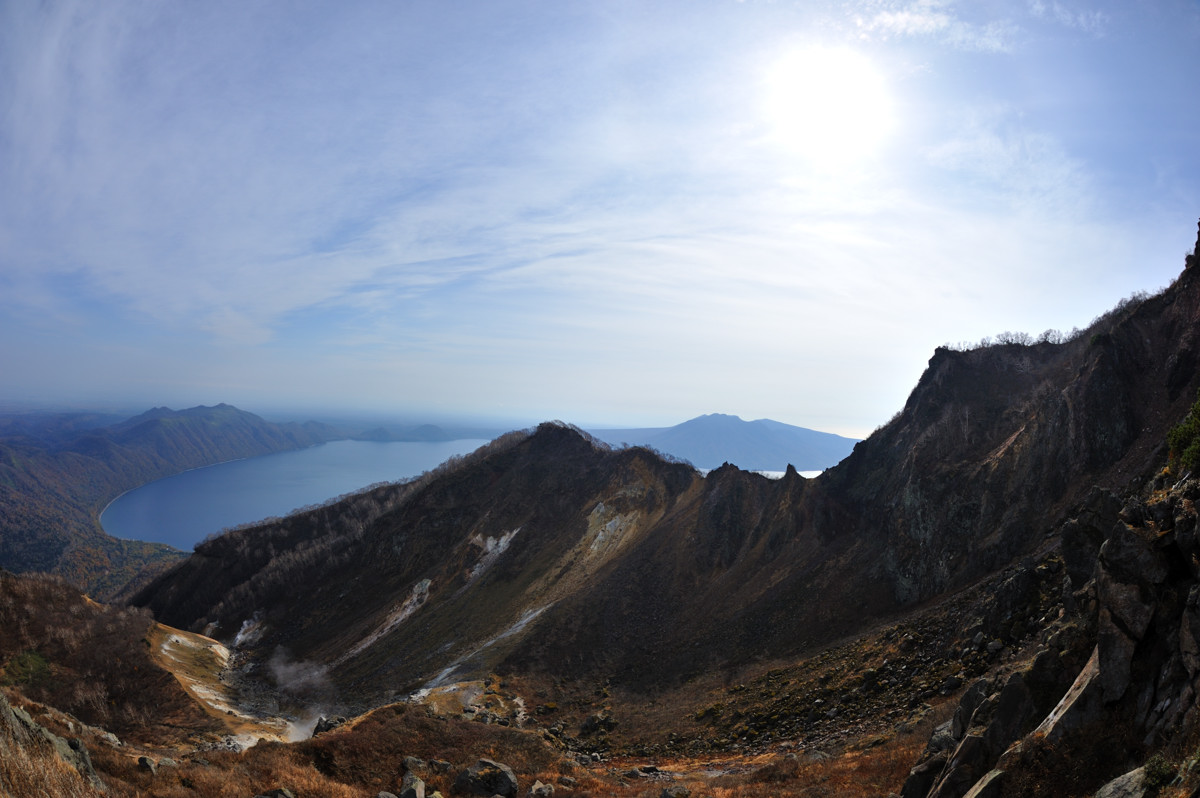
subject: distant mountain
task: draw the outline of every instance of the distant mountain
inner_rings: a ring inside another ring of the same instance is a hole
[[[737,416],[715,413],[697,417],[673,427],[611,430],[589,430],[590,434],[612,445],[628,444],[647,446],[669,455],[686,460],[698,468],[712,469],[729,462],[745,470],[782,472],[790,465],[801,471],[818,471],[833,466],[850,454],[858,440],[765,419],[747,422]]]
[[[355,436],[355,440],[378,442],[415,441],[420,442],[438,442],[451,440],[450,436],[438,426],[426,424],[418,427],[393,430],[382,426],[369,429]]]
[[[119,540],[104,534],[97,519],[105,504],[123,492],[153,480],[189,469],[230,460],[299,448],[342,437],[334,428],[313,422],[276,424],[227,404],[176,411],[162,406],[123,421],[91,415],[21,413],[0,417],[0,566],[15,572],[38,571],[56,573],[97,591],[121,585],[142,565],[152,561],[177,558],[179,553],[158,544]]]
[[[477,427],[445,427],[428,423],[412,426],[377,426],[349,436],[353,440],[381,442],[442,442],[467,439],[492,440],[508,430]]]

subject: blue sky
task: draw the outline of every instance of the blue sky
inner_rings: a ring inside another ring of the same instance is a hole
[[[1134,291],[1156,291],[1178,275],[1200,218],[1200,2],[789,2],[565,0],[534,2],[0,3],[0,401],[187,406],[226,401],[247,408],[461,414],[649,427],[721,411],[862,437],[899,410],[936,346],[1014,331],[1079,328]]]

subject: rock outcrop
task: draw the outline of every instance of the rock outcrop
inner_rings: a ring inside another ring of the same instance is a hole
[[[12,706],[4,695],[0,692],[0,791],[11,790],[13,794],[78,795],[101,794],[106,788],[93,767],[88,750],[79,738],[63,739],[33,720],[29,714],[19,707]]]
[[[1072,776],[1071,790],[1097,789],[1110,780],[1097,795],[1142,795],[1144,774],[1137,766],[1152,752],[1200,730],[1200,600],[1200,544],[1195,536],[1200,480],[1189,479],[1167,490],[1152,484],[1145,500],[1134,496],[1118,511],[1099,493],[1085,509],[1093,526],[1104,522],[1098,506],[1108,507],[1108,535],[1095,554],[1091,578],[1076,591],[1077,620],[1065,612],[1058,623],[1083,622],[1095,643],[1090,659],[1068,686],[1054,646],[1045,646],[1025,670],[1011,673],[1000,690],[994,680],[982,679],[963,693],[950,728],[935,733],[920,763],[911,771],[902,795],[947,798],[981,794],[1009,778],[1047,785],[1056,766],[1067,774],[1072,756],[1086,755],[1090,774]],[[1077,538],[1085,523],[1076,518],[1064,525],[1063,545]],[[956,746],[946,751],[947,733]],[[1042,635],[1054,640],[1051,628]]]
[[[480,759],[477,763],[460,773],[454,784],[454,792],[464,795],[489,796],[504,796],[504,798],[513,798],[517,795],[518,787],[517,778],[508,766],[489,759]]]

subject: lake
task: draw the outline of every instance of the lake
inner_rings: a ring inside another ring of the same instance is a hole
[[[294,510],[325,501],[376,483],[409,479],[435,467],[452,456],[471,452],[488,441],[470,439],[445,442],[397,442],[335,441],[307,448],[222,463],[181,473],[135,488],[112,501],[100,516],[101,525],[108,534],[120,538],[159,542],[187,551],[210,534],[232,526],[288,514]]]

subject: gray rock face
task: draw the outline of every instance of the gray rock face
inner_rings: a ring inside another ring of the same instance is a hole
[[[1164,556],[1153,548],[1146,539],[1127,524],[1118,523],[1100,549],[1099,558],[1105,571],[1121,582],[1158,585],[1165,581],[1168,574],[1168,568]]]
[[[993,690],[991,681],[985,678],[973,683],[963,694],[953,716],[951,729],[953,740],[961,740],[970,724],[971,716],[982,702]]]
[[[553,785],[544,783],[538,780],[531,787],[529,793],[530,798],[551,798],[555,793],[555,789]]]
[[[940,728],[925,751],[925,762],[911,771],[902,795],[983,798],[995,793],[1003,774],[1025,767],[1033,750],[1022,737],[1036,721],[1038,741],[1052,751],[1087,750],[1090,735],[1111,733],[1146,751],[1154,751],[1200,729],[1200,555],[1196,505],[1200,497],[1200,481],[1190,479],[1165,491],[1162,479],[1145,501],[1131,500],[1110,525],[1110,535],[1098,549],[1091,578],[1075,595],[1081,597],[1079,623],[1086,607],[1095,641],[1092,656],[1069,688],[1056,684],[1055,673],[1063,670],[1054,634],[1044,638],[1049,645],[1026,670],[1012,675],[1000,690],[978,683],[965,692],[948,730]],[[1128,798],[1149,794],[1141,769],[1117,777],[1096,793],[1097,798]],[[1111,775],[1120,762],[1096,758],[1085,763],[1097,779]],[[936,753],[946,735],[959,739],[953,751]],[[1088,521],[1094,528],[1102,522],[1098,517]]]
[[[518,783],[514,773],[508,766],[488,759],[480,759],[476,764],[461,772],[455,782],[454,790],[460,794],[480,796],[489,796],[499,795],[505,798],[513,798],[517,795]]]
[[[1000,762],[1003,754],[1031,728],[1050,709],[1049,705],[1066,687],[1058,654],[1044,650],[1023,671],[1011,673],[1001,685],[996,679],[980,679],[964,692],[952,720],[936,730],[926,750],[927,761],[911,770],[902,790],[902,798],[961,798],[975,790],[975,798],[997,795],[1000,788]],[[936,753],[945,743],[941,737],[951,737],[953,749]]]
[[[1035,730],[1052,743],[1056,743],[1066,735],[1094,722],[1100,717],[1102,708],[1099,678],[1099,652],[1097,648],[1066,694]]]
[[[1145,781],[1143,768],[1138,768],[1111,781],[1096,792],[1095,798],[1143,798],[1148,792]]]
[[[968,733],[963,739],[947,763],[942,774],[929,794],[930,798],[961,798],[990,768],[991,751],[984,734]]]
[[[1165,581],[1169,572],[1165,557],[1153,548],[1148,540],[1122,521],[1115,525],[1111,534],[1100,549],[1098,564],[1097,586],[1099,603],[1098,632],[1100,679],[1105,704],[1115,702],[1124,695],[1129,686],[1131,665],[1138,643],[1144,635],[1154,615],[1155,589]]]
[[[1064,564],[1073,590],[1078,590],[1092,577],[1100,548],[1114,519],[1121,509],[1120,499],[1110,491],[1095,486],[1088,495],[1078,516],[1066,522],[1060,529]]]

